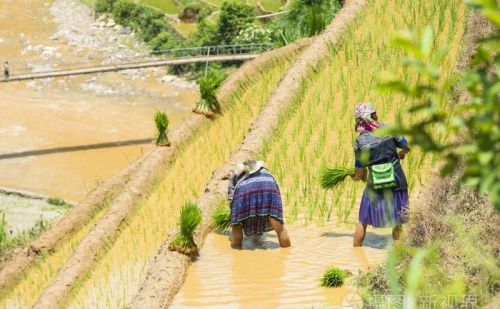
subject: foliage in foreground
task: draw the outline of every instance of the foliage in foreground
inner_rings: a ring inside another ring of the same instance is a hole
[[[500,266],[498,262],[499,243],[493,235],[500,233],[500,216],[487,201],[478,198],[472,190],[460,185],[456,178],[432,187],[426,195],[432,197],[412,209],[412,220],[408,225],[403,242],[396,244],[389,253],[387,264],[367,273],[363,273],[356,277],[356,282],[366,307],[373,307],[404,300],[407,308],[421,308],[433,302],[435,308],[473,308],[486,306],[500,291]]]
[[[328,287],[341,287],[344,283],[345,279],[348,277],[348,273],[345,271],[341,269],[336,267],[331,267],[333,268],[328,269],[323,275],[321,279],[321,286]]]
[[[498,78],[500,66],[500,14],[496,0],[472,0],[467,1],[473,8],[477,8],[495,27],[494,33],[487,38],[481,40],[477,46],[468,71],[456,74],[444,82],[438,66],[449,50],[435,45],[433,30],[429,26],[420,39],[410,32],[397,38],[394,44],[409,55],[402,62],[408,71],[415,71],[419,74],[414,83],[403,81],[396,75],[387,77],[385,82],[379,87],[379,91],[398,94],[415,99],[415,103],[410,110],[410,117],[420,119],[411,124],[399,118],[397,124],[388,132],[410,136],[413,144],[421,147],[424,152],[436,153],[445,158],[446,163],[442,170],[443,175],[448,175],[463,163],[464,169],[463,182],[476,189],[479,194],[488,192],[496,209],[500,211],[500,137],[500,82]],[[451,110],[448,103],[453,89],[464,89],[468,95],[467,102],[457,105]],[[434,135],[436,131],[445,133],[445,138]]]
[[[168,118],[165,112],[162,111],[158,111],[155,115],[155,123],[157,130],[156,146],[169,146],[170,144],[168,137],[166,132],[168,128],[169,122]]]
[[[188,255],[193,255],[197,253],[198,249],[196,244],[194,240],[194,232],[197,226],[201,223],[202,217],[201,212],[197,204],[191,203],[186,203],[182,208],[180,212],[180,230],[174,237],[172,241],[169,246],[170,251],[176,251]]]
[[[354,176],[355,172],[354,168],[339,167],[329,168],[325,168],[321,169],[320,181],[322,188],[327,189],[332,189],[336,187],[341,183],[349,176]]]
[[[217,206],[214,210],[212,214],[212,226],[214,230],[218,233],[223,233],[229,230],[231,226],[231,212],[229,208],[225,203],[221,203],[221,204]]]

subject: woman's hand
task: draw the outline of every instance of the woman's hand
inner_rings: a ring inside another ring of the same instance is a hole
[[[403,160],[405,158],[406,154],[407,153],[403,150],[400,150],[402,151],[399,151],[398,156],[400,160]]]

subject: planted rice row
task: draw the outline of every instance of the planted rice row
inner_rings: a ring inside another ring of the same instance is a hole
[[[241,143],[252,122],[256,117],[288,67],[289,63],[288,58],[275,63],[263,72],[260,79],[246,89],[242,95],[234,101],[234,106],[199,133],[192,143],[182,150],[161,180],[156,185],[152,194],[140,202],[135,213],[123,227],[118,238],[100,258],[87,280],[81,284],[68,301],[69,307],[87,308],[104,307],[123,307],[136,293],[145,275],[148,260],[154,256],[158,248],[178,221],[179,208],[187,201],[193,200],[202,192],[212,173],[228,159],[230,155]]]
[[[261,157],[277,178],[281,188],[288,220],[305,222],[316,221],[322,222],[335,218],[338,223],[355,220],[353,210],[361,196],[364,185],[360,183],[353,183],[349,178],[333,190],[326,191],[320,187],[321,168],[337,166],[354,167],[353,145],[355,138],[353,110],[357,102],[370,101],[377,107],[380,120],[390,124],[399,115],[411,122],[411,117],[405,113],[412,102],[401,97],[382,96],[372,91],[382,71],[397,72],[404,80],[411,81],[416,76],[403,74],[401,64],[402,54],[391,48],[390,40],[399,30],[414,28],[421,32],[429,23],[437,31],[436,46],[451,46],[450,51],[441,66],[442,71],[449,73],[454,71],[464,29],[465,7],[462,0],[424,1],[398,0],[377,0],[351,25],[337,48],[331,48],[330,53],[319,71],[314,73],[304,86],[295,102],[293,111],[281,117],[277,135],[267,142]],[[434,158],[425,156],[415,148],[405,159],[403,165],[412,191],[428,179],[424,176],[433,168]]]

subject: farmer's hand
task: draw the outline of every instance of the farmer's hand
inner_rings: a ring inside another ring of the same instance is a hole
[[[405,158],[406,154],[406,152],[402,150],[400,152],[399,150],[398,156],[400,160],[403,160]]]

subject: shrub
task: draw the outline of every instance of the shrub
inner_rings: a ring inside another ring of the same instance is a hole
[[[149,42],[149,44],[153,50],[158,52],[159,51],[172,49],[181,47],[183,45],[182,44],[178,37],[170,32],[171,31],[162,31],[155,37]]]
[[[198,31],[191,36],[190,40],[191,46],[201,46],[216,45],[218,44],[217,39],[217,25],[206,20],[201,20],[198,25]]]
[[[186,203],[182,208],[180,212],[180,230],[174,237],[172,241],[169,246],[169,250],[174,251],[188,255],[192,255],[197,253],[198,249],[194,240],[194,232],[197,226],[201,223],[202,217],[201,212],[197,204],[191,203]]]
[[[219,20],[217,24],[217,43],[222,44],[231,44],[236,36],[240,33],[240,31],[246,28],[253,23],[254,23],[256,14],[254,8],[248,5],[239,3],[231,2],[224,2],[221,8],[220,16]]]
[[[179,18],[184,21],[186,20],[188,21],[192,21],[191,18],[191,14],[195,13],[196,17],[196,19],[199,23],[201,21],[211,14],[214,10],[214,8],[206,3],[197,1],[195,1],[186,5],[183,10],[182,13],[179,14]]]
[[[339,287],[343,285],[345,280],[348,276],[347,272],[336,267],[331,267],[333,268],[328,269],[323,275],[321,279],[321,285],[325,287]]]
[[[229,207],[224,203],[222,203],[214,209],[212,216],[212,226],[215,231],[219,233],[222,233],[228,230],[231,226],[231,212]]]
[[[158,111],[155,116],[155,123],[157,130],[156,146],[166,146],[170,145],[166,132],[168,128],[169,121],[167,115],[162,111]]]
[[[233,43],[236,44],[252,44],[271,43],[272,41],[271,34],[271,30],[260,27],[258,26],[252,25],[247,28],[242,30],[234,40]]]
[[[99,13],[110,12],[112,11],[114,3],[117,1],[115,0],[97,0],[95,4],[95,11]]]
[[[136,4],[127,0],[117,0],[114,4],[112,10],[112,14],[115,21],[116,22],[124,26],[132,26],[134,29],[133,24],[134,24],[133,17],[137,16],[136,12],[137,6]]]

